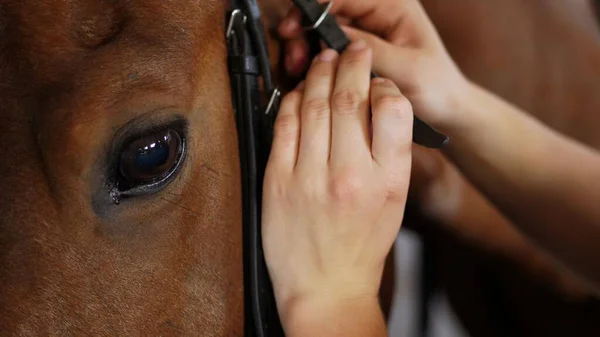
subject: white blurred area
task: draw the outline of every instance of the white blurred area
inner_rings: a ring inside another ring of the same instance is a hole
[[[418,337],[417,331],[419,315],[417,303],[419,294],[420,254],[421,245],[417,236],[408,230],[402,230],[398,238],[396,246],[396,285],[394,303],[390,319],[389,330],[389,335],[395,337]],[[468,337],[454,316],[444,296],[439,296],[434,299],[430,314],[429,337]]]

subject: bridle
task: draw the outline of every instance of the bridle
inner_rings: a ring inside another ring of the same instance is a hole
[[[242,181],[243,229],[245,320],[245,336],[284,336],[279,320],[272,288],[263,255],[261,239],[261,216],[262,184],[264,172],[271,146],[274,121],[279,108],[280,91],[274,85],[270,67],[270,61],[265,33],[256,0],[231,0],[231,7],[228,12],[229,20],[226,27],[226,35],[228,51],[228,64],[238,136]],[[316,0],[292,0],[304,15],[311,30],[317,33],[327,46],[341,52],[350,42],[337,23],[334,17],[329,14],[330,4],[319,4]],[[438,133],[420,120],[415,118],[413,141],[424,146],[435,148],[441,147],[447,143],[448,138]]]
[[[226,30],[226,35],[228,46],[228,65],[230,76],[232,95],[238,133],[242,179],[244,283],[245,336],[284,336],[279,322],[274,298],[262,251],[260,219],[261,214],[262,188],[263,175],[271,145],[274,120],[279,107],[279,90],[275,88],[272,81],[268,51],[257,4],[255,0],[231,0],[233,9],[229,14],[230,18]],[[265,108],[262,92],[268,93],[270,99]]]

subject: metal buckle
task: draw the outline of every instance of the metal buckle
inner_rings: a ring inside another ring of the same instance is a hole
[[[239,9],[234,9],[231,14],[226,32],[226,39],[230,39],[232,34],[234,33],[234,24],[236,23],[236,19],[241,18],[242,20],[242,24],[245,24],[247,20],[247,16]]]
[[[318,28],[323,22],[329,14],[333,5],[334,1],[332,0],[326,5],[321,15],[315,22],[312,26],[308,27],[304,27],[304,30],[307,31],[314,30]]]
[[[279,99],[281,95],[281,91],[277,88],[275,88],[272,93],[270,98],[269,102],[265,111],[265,115],[269,115],[273,109],[277,100]]]

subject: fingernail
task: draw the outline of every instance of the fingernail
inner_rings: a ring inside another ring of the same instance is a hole
[[[363,40],[359,40],[355,42],[354,42],[349,45],[348,49],[352,51],[359,51],[364,49],[367,47],[367,43]]]
[[[305,81],[303,80],[297,85],[296,90],[303,90],[305,85]]]
[[[386,79],[378,77],[372,80],[372,83],[377,84],[382,84],[386,82]]]
[[[326,49],[326,50],[322,52],[319,56],[319,59],[324,62],[330,62],[334,60],[337,56],[337,52],[335,50],[331,49]]]

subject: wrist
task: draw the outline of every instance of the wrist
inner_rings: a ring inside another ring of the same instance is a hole
[[[358,336],[369,335],[378,336],[385,332],[385,325],[379,303],[377,294],[354,295],[326,294],[293,297],[287,300],[280,309],[280,315],[281,321],[288,336],[311,336],[318,334],[333,336]]]
[[[478,101],[478,96],[480,88],[474,83],[462,75],[461,77],[452,88],[452,92],[444,110],[439,114],[448,117],[441,120],[437,127],[439,131],[445,134],[451,138],[462,135],[466,131],[473,126],[473,122],[479,109],[474,106]]]

